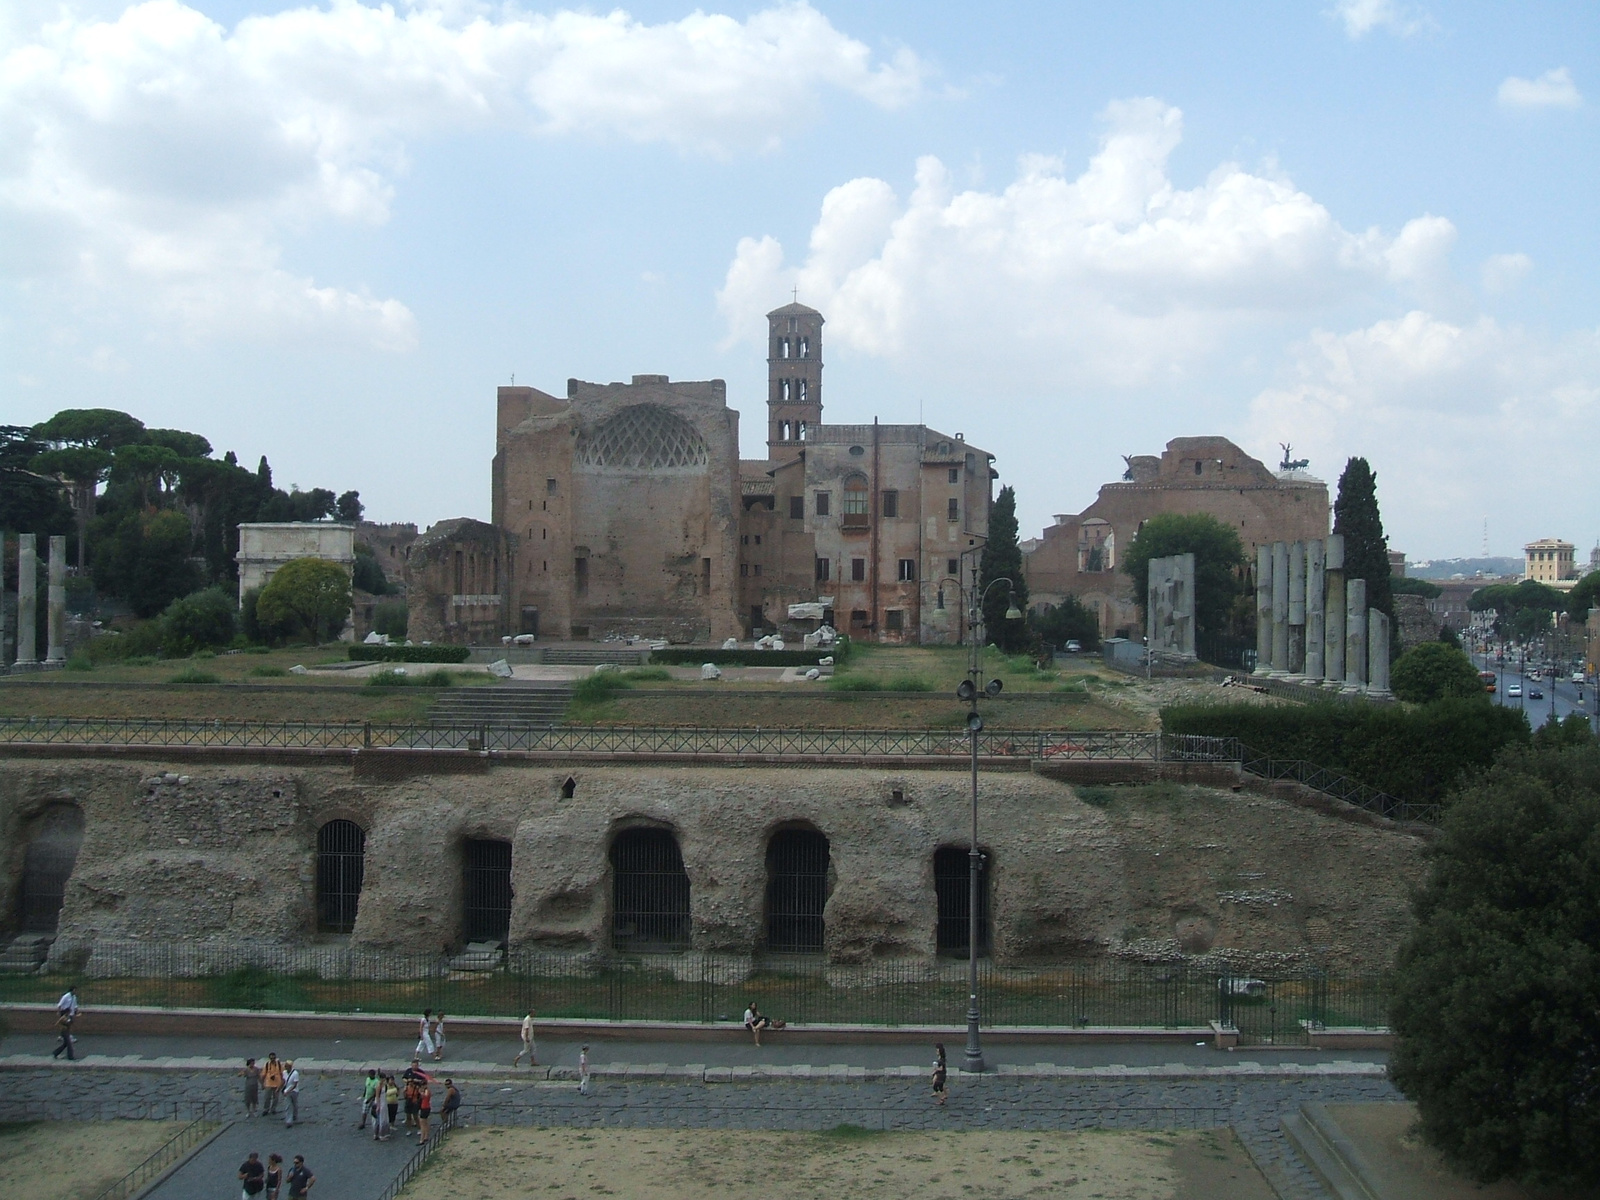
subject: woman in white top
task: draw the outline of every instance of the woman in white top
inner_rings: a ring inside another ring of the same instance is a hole
[[[414,1057],[421,1058],[433,1055],[434,1047],[430,1029],[432,1014],[431,1010],[425,1010],[419,1022],[419,1040],[414,1051]]]
[[[433,1060],[442,1061],[445,1045],[445,1015],[442,1011],[437,1014],[433,1027]]]

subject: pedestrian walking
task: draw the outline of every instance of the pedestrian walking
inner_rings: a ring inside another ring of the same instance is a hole
[[[254,1058],[248,1058],[239,1074],[244,1080],[244,1101],[247,1117],[256,1117],[259,1105],[259,1090],[262,1073]]]
[[[590,1094],[590,1080],[589,1059],[588,1055],[589,1047],[585,1044],[580,1051],[578,1066],[579,1074],[579,1088],[580,1094],[586,1096]]]
[[[461,1094],[451,1078],[446,1078],[445,1083],[446,1091],[443,1109],[443,1129],[451,1129],[455,1127],[456,1116],[461,1104]]]
[[[431,1027],[432,1009],[424,1011],[419,1023],[419,1038],[414,1053],[414,1058],[419,1060],[429,1056],[433,1053],[433,1046],[430,1025]]]
[[[280,1154],[274,1152],[269,1155],[266,1173],[264,1200],[278,1200],[283,1178],[283,1160]]]
[[[80,1004],[74,988],[69,986],[65,993],[58,1000],[57,1008],[58,1014],[64,1013],[75,1021],[80,1013]]]
[[[432,1056],[434,1061],[442,1061],[445,1045],[445,1013],[442,1011],[437,1014],[433,1027],[433,1039],[434,1047]]]
[[[385,1133],[383,1140],[387,1140],[388,1130],[392,1128],[393,1123],[398,1113],[401,1096],[401,1091],[395,1078],[392,1074],[387,1076],[384,1091],[384,1098],[386,1114]]]
[[[290,1200],[304,1200],[316,1181],[316,1177],[305,1164],[303,1156],[296,1154],[293,1160],[293,1165],[288,1173],[289,1193]]]
[[[528,1055],[530,1062],[530,1068],[538,1065],[536,1054],[534,1023],[534,1015],[531,1008],[522,1021],[520,1029],[521,1039],[521,1047],[513,1062],[513,1067],[518,1066],[524,1054]]]
[[[369,1069],[362,1091],[360,1120],[357,1126],[358,1130],[364,1130],[368,1118],[373,1115],[374,1099],[380,1087],[378,1072],[374,1069]]]
[[[71,1032],[74,1018],[70,1011],[58,1010],[58,1016],[55,1023],[60,1039],[52,1054],[53,1059],[58,1058],[64,1051],[68,1061],[73,1061],[75,1057],[75,1040]]]
[[[935,1047],[937,1056],[934,1063],[932,1079],[932,1089],[935,1100],[940,1106],[945,1105],[947,1096],[947,1083],[948,1073],[945,1048],[943,1043],[936,1043]]]
[[[300,1088],[300,1074],[292,1061],[285,1061],[286,1073],[282,1095],[286,1103],[285,1116],[285,1128],[292,1128],[298,1118],[298,1100]]]
[[[259,1158],[259,1152],[250,1151],[246,1160],[239,1169],[238,1177],[241,1182],[241,1200],[257,1200],[265,1188],[266,1168]]]
[[[261,1069],[261,1084],[264,1094],[264,1099],[261,1111],[263,1116],[277,1113],[284,1080],[283,1064],[277,1059],[275,1052],[270,1052]]]

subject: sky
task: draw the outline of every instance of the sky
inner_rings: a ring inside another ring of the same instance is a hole
[[[453,0],[294,6],[263,0],[7,1],[0,9],[0,422],[30,424],[66,407],[118,407],[154,426],[193,429],[250,465],[265,453],[279,484],[359,489],[371,519],[418,522],[489,514],[495,387],[515,380],[564,395],[566,379],[726,378],[746,457],[765,456],[765,312],[797,296],[824,313],[825,421],[924,421],[994,453],[1002,482],[1015,486],[1023,536],[1088,505],[1129,455],[1158,453],[1171,437],[1223,434],[1274,466],[1285,443],[1332,487],[1349,455],[1373,464],[1390,544],[1413,558],[1515,553],[1536,536],[1600,543],[1600,6],[1388,0],[1225,3],[798,4],[566,8]]]

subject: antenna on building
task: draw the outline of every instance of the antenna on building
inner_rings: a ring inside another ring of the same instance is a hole
[[[510,381],[513,386],[515,382],[515,376],[514,371],[511,375]]]
[[[1489,554],[1488,521],[1487,514],[1483,519],[1483,534],[1482,553],[1483,557],[1487,558]]]

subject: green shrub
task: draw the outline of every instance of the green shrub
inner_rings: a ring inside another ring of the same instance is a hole
[[[1225,704],[1170,707],[1161,711],[1164,732],[1236,738],[1256,752],[1284,759],[1298,759],[1339,772],[1397,798],[1413,802],[1442,802],[1466,774],[1489,767],[1503,747],[1528,743],[1531,733],[1523,712],[1473,699],[1446,699],[1416,708],[1332,701],[1290,707]]]
[[[167,679],[168,684],[191,684],[198,685],[215,684],[220,682],[219,678],[213,674],[190,667]]]
[[[455,686],[456,678],[454,674],[447,670],[440,668],[413,677],[413,686],[441,688]]]
[[[263,665],[249,669],[248,675],[255,677],[272,678],[285,677],[289,674],[285,668],[273,665]]]
[[[357,644],[348,647],[348,660],[359,661],[414,663],[463,663],[470,657],[470,648],[456,645],[404,646],[390,646]]]
[[[227,645],[235,636],[236,608],[233,598],[219,587],[210,587],[175,600],[167,606],[160,619],[163,652],[170,657],[184,657],[204,649]]]
[[[842,663],[848,655],[848,649],[841,638],[841,644],[830,649],[763,651],[750,649],[725,650],[704,648],[698,649],[670,648],[650,651],[649,660],[652,664],[669,665],[698,665],[712,663],[721,666],[816,666],[822,656],[833,656],[836,662]]]
[[[164,629],[161,620],[150,620],[135,623],[126,629],[108,631],[93,636],[87,645],[87,654],[93,663],[100,664],[119,662],[132,665],[130,659],[152,660],[161,653]]]
[[[673,677],[670,672],[663,667],[655,666],[649,666],[640,668],[631,669],[620,673],[624,679],[631,683],[657,681],[670,681]]]
[[[1397,698],[1414,703],[1427,703],[1447,697],[1470,698],[1488,704],[1489,696],[1472,663],[1465,653],[1441,641],[1433,641],[1420,644],[1406,651],[1394,664],[1391,674],[1391,688]]]
[[[130,667],[144,667],[153,665],[157,660],[154,656],[142,655],[127,658],[122,660],[122,665]]]
[[[409,675],[398,670],[392,669],[385,669],[376,672],[366,679],[364,686],[368,688],[380,688],[403,687],[411,686],[414,681]]]
[[[921,677],[910,676],[887,677],[846,675],[833,677],[828,684],[830,690],[852,692],[931,692],[936,689],[931,682]]]
[[[607,671],[591,674],[577,681],[574,690],[575,703],[589,705],[604,703],[617,692],[631,687],[630,682],[622,677],[622,672],[614,671]]]
[[[405,639],[408,626],[408,608],[405,600],[389,598],[381,600],[375,605],[374,620],[374,630],[378,633],[394,639]]]
[[[67,671],[82,672],[94,671],[94,663],[87,652],[80,650],[72,655],[68,660],[65,667]]]

